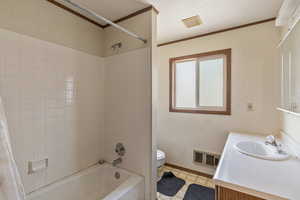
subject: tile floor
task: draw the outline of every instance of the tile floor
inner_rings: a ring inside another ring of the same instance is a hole
[[[212,179],[206,177],[200,176],[177,169],[167,166],[162,166],[158,171],[159,176],[161,177],[164,172],[168,172],[170,171],[176,176],[185,180],[187,182],[186,183],[177,194],[173,197],[169,197],[159,193],[157,193],[157,200],[182,200],[189,185],[193,183],[204,186],[208,187],[213,188],[215,187],[213,183]]]

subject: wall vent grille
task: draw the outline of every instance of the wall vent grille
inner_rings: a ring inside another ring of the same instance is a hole
[[[200,15],[196,15],[191,17],[183,19],[182,21],[184,25],[188,28],[190,28],[201,25],[203,23],[200,17],[198,16]]]
[[[220,156],[220,155],[213,153],[207,152],[196,150],[194,150],[193,157],[193,159],[194,163],[203,165],[212,167],[216,168],[219,162]]]
[[[194,151],[194,162],[201,163],[203,163],[203,159],[204,157],[203,152]]]

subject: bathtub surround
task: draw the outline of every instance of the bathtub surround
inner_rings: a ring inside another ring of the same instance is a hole
[[[3,99],[8,121],[8,127],[10,131],[14,153],[27,193],[37,189],[52,182],[86,168],[104,157],[104,59],[51,43],[1,29],[0,34],[1,48],[0,63],[0,95]],[[28,162],[41,160],[46,158],[50,161],[47,170],[28,175]]]
[[[4,3],[4,7],[9,10],[23,11],[24,20],[19,20],[20,14],[15,12],[16,18],[8,19],[13,12],[1,13],[0,16],[5,15],[7,21],[1,21],[0,32],[1,51],[0,60],[0,95],[3,99],[7,113],[9,128],[11,132],[13,148],[25,187],[26,193],[30,193],[88,168],[104,158],[109,162],[116,158],[114,151],[115,145],[119,142],[124,142],[127,152],[120,167],[144,176],[146,188],[145,193],[146,199],[150,199],[150,194],[155,196],[151,188],[152,164],[152,144],[148,141],[152,141],[152,111],[151,100],[153,55],[156,47],[153,24],[157,13],[151,10],[121,22],[124,27],[136,32],[147,38],[148,43],[136,42],[108,26],[105,31],[96,26],[98,39],[83,32],[91,30],[84,26],[95,26],[84,21],[88,25],[69,27],[72,22],[81,23],[81,19],[51,4],[33,0],[28,3],[19,3],[14,1]],[[60,16],[59,23],[53,23],[46,27],[32,19],[35,9],[41,13],[45,12],[45,20],[51,19],[51,14]],[[28,175],[28,161],[35,161],[49,159],[49,165],[47,169]],[[119,51],[113,51],[108,46],[116,41],[122,42],[123,46]],[[87,38],[89,38],[98,50],[89,45],[85,46],[80,44]],[[30,20],[36,23],[29,27],[23,27],[21,22],[28,23]],[[56,34],[57,38],[53,38],[42,31],[47,30]],[[72,40],[64,39],[69,35]],[[72,30],[72,34],[67,33]]]
[[[279,104],[280,95],[279,94],[279,67],[280,59],[277,47],[280,39],[279,32],[274,25],[274,21],[264,23],[217,34],[191,40],[181,42],[159,47],[160,57],[159,80],[159,102],[158,117],[159,121],[158,128],[158,147],[166,153],[167,163],[173,164],[189,169],[201,171],[206,173],[213,174],[214,168],[209,168],[193,163],[193,150],[201,150],[219,154],[221,153],[227,137],[227,133],[233,130],[267,134],[279,132],[279,114],[275,109]],[[232,115],[228,116],[197,114],[169,113],[169,58],[223,49],[232,48]],[[248,111],[247,106],[249,103],[253,103],[253,111]]]
[[[156,181],[156,171],[153,169],[156,162],[156,158],[155,133],[155,127],[152,123],[157,121],[157,116],[153,114],[152,106],[155,106],[153,99],[158,90],[153,90],[153,86],[156,82],[153,72],[157,67],[156,60],[157,53],[156,32],[156,18],[157,14],[153,9],[151,10],[119,23],[123,26],[143,37],[147,39],[147,45],[142,42],[120,34],[120,32],[109,27],[105,28],[105,53],[108,57],[105,58],[105,158],[109,160],[114,159],[116,155],[113,151],[114,145],[119,142],[123,142],[127,152],[120,166],[128,170],[139,174],[145,176],[145,199],[155,199],[156,195],[155,189]],[[118,51],[113,51],[109,46],[119,41],[122,41],[122,48]]]
[[[105,149],[105,160],[110,161],[116,159],[117,155],[114,151],[115,143],[122,142],[126,149],[126,153],[120,166],[124,168],[139,174],[145,176],[147,189],[150,187],[150,170],[149,159],[151,148],[149,141],[151,141],[151,111],[151,76],[150,53],[150,48],[144,48],[105,58],[105,114],[104,112],[105,119],[104,123],[105,131],[104,145]]]

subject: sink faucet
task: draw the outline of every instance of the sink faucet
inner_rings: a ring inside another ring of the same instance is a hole
[[[114,160],[113,160],[112,164],[113,166],[117,166],[118,164],[122,163],[122,158],[120,157],[118,158]]]
[[[266,139],[265,144],[267,145],[271,145],[277,149],[278,153],[283,153],[283,150],[281,148],[281,144],[278,143],[275,137],[276,136],[271,135],[269,136],[267,136]]]
[[[279,146],[278,145],[278,144],[275,137],[272,135],[268,136],[266,138],[265,144],[267,145],[271,145],[275,147]]]

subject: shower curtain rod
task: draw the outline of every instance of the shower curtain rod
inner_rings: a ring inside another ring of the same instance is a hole
[[[131,32],[119,25],[109,20],[104,17],[99,15],[92,11],[79,5],[75,3],[70,0],[63,0],[63,1],[80,10],[96,18],[105,22],[129,35],[135,38],[144,42],[145,43],[147,43],[147,40],[139,36],[134,33]]]

